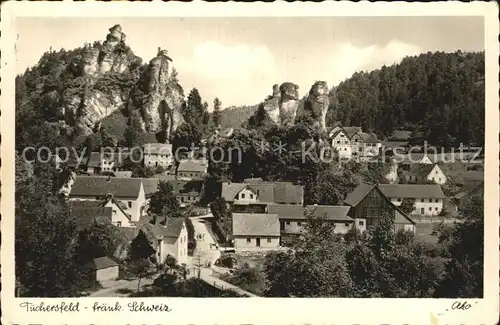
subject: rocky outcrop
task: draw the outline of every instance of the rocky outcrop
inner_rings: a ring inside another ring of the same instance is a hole
[[[326,115],[328,110],[329,104],[329,91],[327,83],[324,81],[318,81],[313,84],[310,90],[306,101],[304,105],[304,110],[303,114],[307,115],[312,118],[316,126],[317,126],[326,132]]]
[[[298,86],[290,82],[286,82],[280,85],[277,84],[273,85],[273,91],[272,95],[268,96],[264,102],[259,107],[255,113],[250,118],[248,124],[252,126],[259,125],[265,125],[271,123],[282,126],[288,126],[293,124],[294,122],[298,106]]]
[[[299,87],[295,84],[290,82],[285,82],[279,87],[280,93],[280,103],[279,107],[280,125],[285,126],[293,125],[296,116],[298,105],[299,96],[298,91]]]
[[[153,132],[165,131],[166,138],[169,140],[172,134],[184,121],[181,111],[184,101],[184,96],[182,88],[179,84],[175,75],[169,75],[169,58],[166,51],[159,49],[157,56],[151,60],[149,64],[142,74],[137,85],[129,101],[129,110],[138,110],[142,119],[141,127],[144,131]]]
[[[92,47],[87,46],[87,48],[83,58],[83,75],[89,77],[93,77],[95,78],[107,72],[123,73],[127,71],[131,62],[130,62],[130,52],[125,45],[126,35],[123,33],[120,25],[115,25],[109,29],[109,32],[105,40],[101,46],[98,42]]]

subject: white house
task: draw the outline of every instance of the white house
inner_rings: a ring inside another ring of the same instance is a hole
[[[235,249],[239,250],[267,248],[267,249],[280,247],[280,224],[278,215],[274,214],[264,214],[242,213],[232,213],[232,222],[234,245]]]
[[[334,129],[336,132],[330,132],[331,138],[331,144],[332,148],[336,149],[338,154],[339,160],[351,160],[352,154],[351,141],[344,130],[338,126]]]
[[[158,143],[149,143],[144,145],[143,150],[143,156],[144,166],[153,168],[158,167],[168,168],[172,166],[174,162],[172,150],[172,144]]]
[[[88,174],[92,175],[102,173],[112,173],[118,171],[124,171],[124,165],[127,160],[130,154],[126,152],[102,152],[91,152],[85,163]]]
[[[428,181],[441,185],[445,184],[447,180],[446,176],[438,165],[439,164],[416,164],[411,166],[409,171],[404,175],[405,178],[408,183],[424,183]]]
[[[379,184],[378,187],[385,196],[389,198],[391,202],[396,206],[400,206],[405,198],[414,201],[414,211],[410,214],[429,215],[427,216],[437,215],[443,210],[443,201],[445,197],[440,185],[402,184]]]
[[[131,222],[138,222],[143,213],[143,210],[146,203],[146,198],[142,179],[138,178],[121,178],[105,176],[77,176],[74,181],[69,194],[69,201],[75,201],[79,200],[84,201],[101,201],[107,199],[110,195],[123,206],[123,210],[131,217]]]
[[[167,218],[165,225],[153,225],[151,228],[156,241],[156,252],[159,263],[164,263],[168,255],[170,255],[175,258],[178,264],[186,264],[188,257],[188,235],[186,226],[183,218]]]

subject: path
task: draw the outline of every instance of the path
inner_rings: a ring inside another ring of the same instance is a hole
[[[204,216],[200,217],[192,217],[191,219],[193,224],[196,241],[197,241],[195,250],[193,255],[188,262],[191,265],[197,266],[199,264],[205,265],[209,262],[212,266],[219,257],[220,257],[221,253],[216,247],[217,244],[215,240],[211,235],[203,218]]]
[[[136,292],[138,284],[138,278],[133,280],[127,280],[107,281],[102,283],[103,288],[91,293],[88,297],[129,297],[131,292]],[[145,287],[152,286],[154,279],[148,279],[146,278],[141,280],[141,292]]]

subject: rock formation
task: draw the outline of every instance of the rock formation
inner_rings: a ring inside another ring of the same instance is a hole
[[[327,83],[324,81],[318,81],[313,84],[310,90],[306,101],[304,105],[304,110],[303,114],[310,116],[315,123],[315,125],[326,131],[326,115],[328,110],[329,104],[329,91]]]
[[[298,86],[290,82],[286,82],[280,85],[277,84],[273,85],[273,91],[272,95],[268,96],[264,102],[259,107],[255,113],[250,117],[249,122],[250,125],[265,124],[268,122],[283,126],[293,125],[298,107]]]
[[[179,84],[175,75],[169,75],[169,58],[166,51],[159,49],[157,56],[151,60],[149,64],[142,74],[129,102],[129,110],[138,110],[142,119],[142,129],[149,132],[165,131],[165,134],[168,140],[174,131],[184,122],[181,112],[182,107],[184,103],[184,96],[182,88]]]
[[[299,86],[290,82],[285,82],[279,87],[280,93],[280,103],[279,107],[280,125],[283,126],[288,126],[293,125],[296,116],[298,105],[299,96],[298,92]]]

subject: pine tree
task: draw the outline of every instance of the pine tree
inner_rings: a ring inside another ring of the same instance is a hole
[[[214,127],[217,127],[219,124],[220,126],[221,118],[221,106],[222,104],[220,100],[216,97],[214,100],[213,107],[212,119],[213,121]]]

